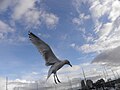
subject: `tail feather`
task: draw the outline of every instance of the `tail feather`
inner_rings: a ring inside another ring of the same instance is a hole
[[[48,74],[46,81],[48,80],[51,75],[52,74]]]
[[[52,65],[51,68],[49,70],[48,75],[46,81],[48,80],[52,73]]]

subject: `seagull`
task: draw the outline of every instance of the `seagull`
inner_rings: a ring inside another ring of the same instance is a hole
[[[72,68],[72,66],[68,60],[59,60],[55,55],[49,45],[42,40],[34,34],[33,33],[29,31],[28,36],[29,34],[29,38],[33,44],[37,47],[38,51],[40,52],[43,57],[45,61],[45,65],[47,66],[51,66],[48,72],[48,75],[46,81],[51,75],[52,73],[54,77],[54,81],[57,85],[57,83],[61,83],[61,82],[58,77],[57,75],[57,71],[61,68],[66,64],[71,66]]]

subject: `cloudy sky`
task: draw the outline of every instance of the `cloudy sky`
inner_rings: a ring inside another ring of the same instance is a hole
[[[0,77],[8,76],[11,80],[18,79],[39,79],[47,74],[48,68],[44,65],[44,61],[40,54],[37,50],[31,43],[28,38],[28,31],[33,32],[50,45],[58,58],[62,59],[68,59],[72,63],[73,67],[72,69],[66,66],[59,73],[64,73],[66,72],[72,75],[79,74],[82,66],[87,66],[91,67],[86,69],[94,68],[92,72],[96,72],[96,67],[99,67],[98,63],[103,64],[114,67],[114,69],[119,68],[120,62],[120,24],[119,26],[120,20],[120,0],[59,0],[61,1],[53,0],[0,0]],[[94,64],[96,65],[91,65]]]

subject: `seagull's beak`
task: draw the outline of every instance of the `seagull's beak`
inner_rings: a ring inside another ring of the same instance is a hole
[[[70,63],[69,65],[72,67],[72,65]]]

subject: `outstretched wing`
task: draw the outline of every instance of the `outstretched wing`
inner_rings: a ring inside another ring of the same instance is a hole
[[[34,45],[38,48],[39,52],[41,53],[45,60],[46,64],[46,66],[52,65],[57,62],[59,62],[59,61],[55,55],[54,54],[49,45],[47,44],[34,34],[32,32],[28,32],[30,33],[28,34],[30,39]]]

